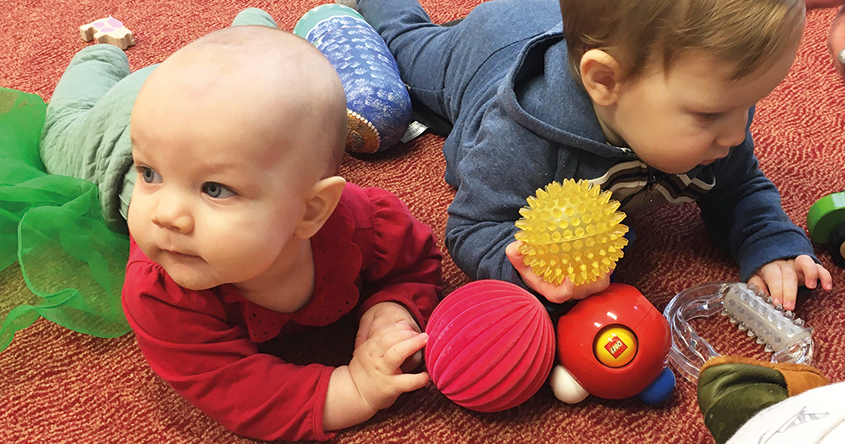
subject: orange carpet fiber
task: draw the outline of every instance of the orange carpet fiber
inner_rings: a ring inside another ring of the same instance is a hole
[[[114,339],[101,339],[72,332],[42,319],[17,334],[10,347],[0,354],[0,443],[250,443],[254,441],[232,434],[184,401],[149,369],[130,334]],[[487,415],[464,410],[443,397],[432,385],[404,397],[366,423],[338,434],[335,443],[668,443],[712,443],[697,406],[694,385],[680,379],[672,399],[654,408],[635,400],[610,401],[591,398],[573,407],[556,401],[547,385],[525,404],[504,412]],[[250,6],[267,10],[283,29],[291,30],[299,16],[327,0],[252,1],[216,0],[198,1],[0,0],[0,86],[36,93],[47,100],[73,54],[88,44],[80,40],[78,26],[111,14],[135,33],[137,45],[126,51],[134,70],[157,62],[196,37],[228,25],[238,11]],[[825,41],[834,9],[810,10],[806,30],[796,63],[783,83],[758,106],[753,129],[762,168],[781,190],[786,211],[799,226],[806,227],[806,212],[819,197],[845,189],[845,85],[832,67]],[[637,241],[618,265],[617,280],[634,285],[661,310],[679,290],[708,281],[738,279],[738,269],[707,235],[694,205],[654,209],[629,216],[626,221],[637,234]],[[415,215],[432,226],[442,245],[447,209],[455,193],[443,180],[444,164],[439,136],[427,135],[386,155],[362,159],[347,156],[342,172],[351,182],[388,189],[405,200]],[[817,246],[819,257],[835,276],[834,292],[811,292],[801,299],[796,313],[815,328],[816,366],[833,381],[845,380],[845,348],[841,337],[845,327],[845,270],[834,267],[824,247]],[[301,338],[282,353],[295,362],[317,361],[337,364],[350,357],[354,324],[335,326]],[[696,327],[721,353],[768,359],[764,350],[723,318],[701,321]],[[446,22],[463,16],[480,0],[423,0],[434,22]],[[447,292],[468,281],[448,258],[443,265]],[[0,294],[23,283],[12,273],[3,273]]]

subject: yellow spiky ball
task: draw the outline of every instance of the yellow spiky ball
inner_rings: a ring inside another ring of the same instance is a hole
[[[520,231],[515,234],[516,239],[523,242],[518,251],[524,255],[524,263],[532,268],[533,272],[548,282],[559,285],[567,276],[576,286],[593,281],[615,268],[617,262],[623,255],[622,248],[628,243],[624,235],[628,231],[628,227],[620,223],[625,217],[625,213],[618,211],[620,203],[610,199],[612,193],[584,180],[567,179],[562,183],[552,182],[543,189],[538,189],[536,195],[527,199],[528,206],[519,209],[522,218],[515,222]]]

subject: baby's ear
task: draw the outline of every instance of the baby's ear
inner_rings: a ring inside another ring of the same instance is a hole
[[[620,80],[622,73],[620,64],[614,57],[604,51],[596,49],[590,49],[582,57],[579,65],[583,84],[585,89],[595,104],[601,106],[606,106],[613,105],[617,100],[619,91],[621,84]]]
[[[296,232],[296,236],[303,239],[307,239],[316,234],[336,208],[346,183],[345,179],[339,176],[331,176],[315,183],[310,192],[305,203],[306,207],[303,217],[298,226]]]

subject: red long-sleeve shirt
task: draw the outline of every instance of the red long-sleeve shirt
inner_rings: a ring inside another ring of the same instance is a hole
[[[153,370],[190,402],[227,428],[241,435],[267,440],[329,439],[335,434],[323,430],[322,423],[327,387],[333,368],[316,364],[304,366],[290,364],[275,356],[258,352],[257,344],[304,327],[329,325],[359,306],[359,315],[379,302],[392,301],[405,305],[423,329],[441,293],[440,255],[430,228],[413,218],[401,200],[383,190],[348,184],[335,211],[311,241],[315,268],[314,294],[308,305],[293,314],[275,312],[249,302],[231,284],[196,292],[180,287],[132,241],[123,292],[123,306],[140,348]]]

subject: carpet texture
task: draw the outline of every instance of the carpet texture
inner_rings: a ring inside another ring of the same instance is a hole
[[[149,369],[130,334],[114,339],[101,339],[69,331],[42,319],[17,334],[10,347],[0,354],[0,443],[255,443],[228,432],[179,397]],[[432,386],[404,396],[368,422],[338,434],[335,443],[630,443],[712,443],[697,406],[694,385],[681,380],[671,400],[657,407],[647,407],[637,400],[608,401],[591,398],[573,407],[556,401],[547,386],[525,404],[499,414],[472,413],[451,403]],[[259,7],[269,12],[283,29],[290,30],[301,15],[326,0],[252,1],[213,0],[198,2],[147,0],[143,2],[83,0],[0,0],[0,86],[36,93],[47,101],[73,53],[88,45],[79,38],[78,26],[112,14],[134,32],[137,44],[127,51],[133,70],[158,62],[186,43],[206,33],[228,25],[237,12],[246,7]],[[831,65],[825,40],[835,9],[810,10],[806,30],[796,63],[783,83],[758,105],[753,131],[762,168],[781,190],[785,209],[796,224],[806,228],[806,211],[821,196],[845,189],[845,86]],[[738,269],[707,235],[694,204],[648,210],[626,219],[639,238],[618,265],[617,280],[634,285],[661,310],[679,290],[708,281],[738,279]],[[341,171],[351,182],[388,189],[403,199],[418,218],[431,225],[442,243],[447,207],[455,193],[443,180],[442,138],[428,135],[379,157],[347,158]],[[828,253],[819,245],[818,256],[834,275],[834,292],[810,292],[800,299],[797,314],[815,328],[816,366],[833,381],[845,380],[845,349],[840,332],[845,331],[845,270],[833,266]],[[294,362],[318,361],[337,364],[350,357],[354,323],[348,322],[306,335],[279,352]],[[768,359],[762,348],[722,318],[697,322],[697,328],[721,353]],[[464,16],[479,0],[423,0],[423,4],[435,22],[445,22]],[[447,292],[468,281],[448,256],[443,265]],[[20,271],[9,269],[0,274],[0,295],[21,287]]]

